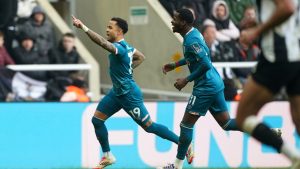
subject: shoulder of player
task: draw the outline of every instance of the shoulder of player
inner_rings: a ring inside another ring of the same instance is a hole
[[[119,42],[115,42],[116,45],[121,46],[125,48],[135,48],[133,47],[124,40],[123,40]]]
[[[193,37],[186,39],[183,45],[186,46],[192,46],[196,44],[201,45],[203,43],[200,38],[196,37]]]

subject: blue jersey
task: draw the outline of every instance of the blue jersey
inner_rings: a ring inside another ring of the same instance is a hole
[[[120,41],[112,44],[116,47],[116,52],[115,54],[111,53],[109,56],[109,60],[110,64],[109,69],[110,76],[113,84],[113,89],[116,95],[119,96],[125,94],[129,92],[132,86],[134,81],[132,75],[132,66],[131,68],[132,62],[132,58],[135,51],[136,50],[132,47],[124,40],[124,39]]]
[[[207,95],[214,94],[224,89],[224,86],[223,81],[220,76],[216,70],[213,66],[210,59],[210,54],[209,49],[206,44],[202,35],[197,29],[193,28],[192,29],[192,30],[187,33],[184,37],[183,47],[184,57],[188,65],[191,74],[196,71],[197,71],[199,67],[204,65],[210,67],[210,69],[208,70],[200,76],[196,77],[194,80],[193,94],[198,95],[196,94]]]

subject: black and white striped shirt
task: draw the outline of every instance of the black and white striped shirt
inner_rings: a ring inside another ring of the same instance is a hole
[[[293,0],[295,5],[297,5],[298,9],[287,21],[269,31],[264,33],[261,38],[260,45],[264,58],[270,62],[300,62],[300,23],[299,0]],[[267,21],[274,11],[275,11],[276,7],[274,0],[257,0],[258,13],[259,19],[262,23],[263,22]],[[276,11],[279,12],[281,11]]]

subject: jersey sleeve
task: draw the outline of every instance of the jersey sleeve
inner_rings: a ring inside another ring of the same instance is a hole
[[[120,44],[118,43],[113,43],[114,47],[115,45],[116,51],[114,54],[117,55],[124,55],[126,52],[126,48]]]

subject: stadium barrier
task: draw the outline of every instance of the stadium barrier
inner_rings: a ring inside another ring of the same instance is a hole
[[[6,67],[15,71],[56,71],[61,70],[59,71],[78,70],[87,70],[90,74],[92,67],[92,65],[88,64],[42,64],[38,65],[35,64],[31,65],[9,65]],[[151,89],[142,88],[142,91],[144,94],[153,95],[159,96],[159,98],[173,97],[185,99],[189,97],[191,93],[177,92],[167,91]],[[258,63],[256,62],[214,62],[213,65],[217,68],[227,67],[232,68],[249,68],[253,67]],[[91,89],[98,88],[101,86],[102,89],[109,90],[112,86],[113,85],[106,84],[102,84],[100,85],[96,83],[89,83],[89,88]],[[93,78],[92,76],[89,76],[89,82],[91,82]],[[93,96],[98,90],[97,91],[92,90],[92,92]],[[100,97],[97,96],[97,101]]]
[[[101,156],[100,148],[95,136],[93,127],[91,122],[91,118],[97,105],[96,103],[0,103],[0,168],[10,169],[16,168],[20,169],[25,168],[89,168],[94,166],[99,160]],[[226,132],[221,129],[208,112],[205,117],[199,119],[194,128],[194,136],[193,140],[195,149],[196,156],[191,167],[185,164],[186,168],[192,167],[219,168],[234,168],[238,167],[245,168],[250,167],[254,168],[261,167],[267,167],[271,168],[280,167],[287,167],[291,164],[287,159],[270,148],[260,144],[246,135],[239,132]],[[114,154],[117,158],[117,163],[109,168],[148,168],[165,164],[174,160],[176,153],[176,145],[151,134],[146,133],[142,128],[137,126],[129,116],[124,111],[120,111],[106,122],[109,133],[111,148]],[[261,111],[260,118],[274,128],[281,128],[283,133],[283,138],[291,144],[299,146],[299,138],[296,134],[291,118],[289,114],[290,110],[287,102],[274,102],[266,105]],[[186,106],[186,102],[146,102],[145,104],[148,109],[153,120],[157,122],[165,125],[178,134],[180,129],[179,124]],[[237,106],[237,102],[227,102],[233,117],[234,118]]]

